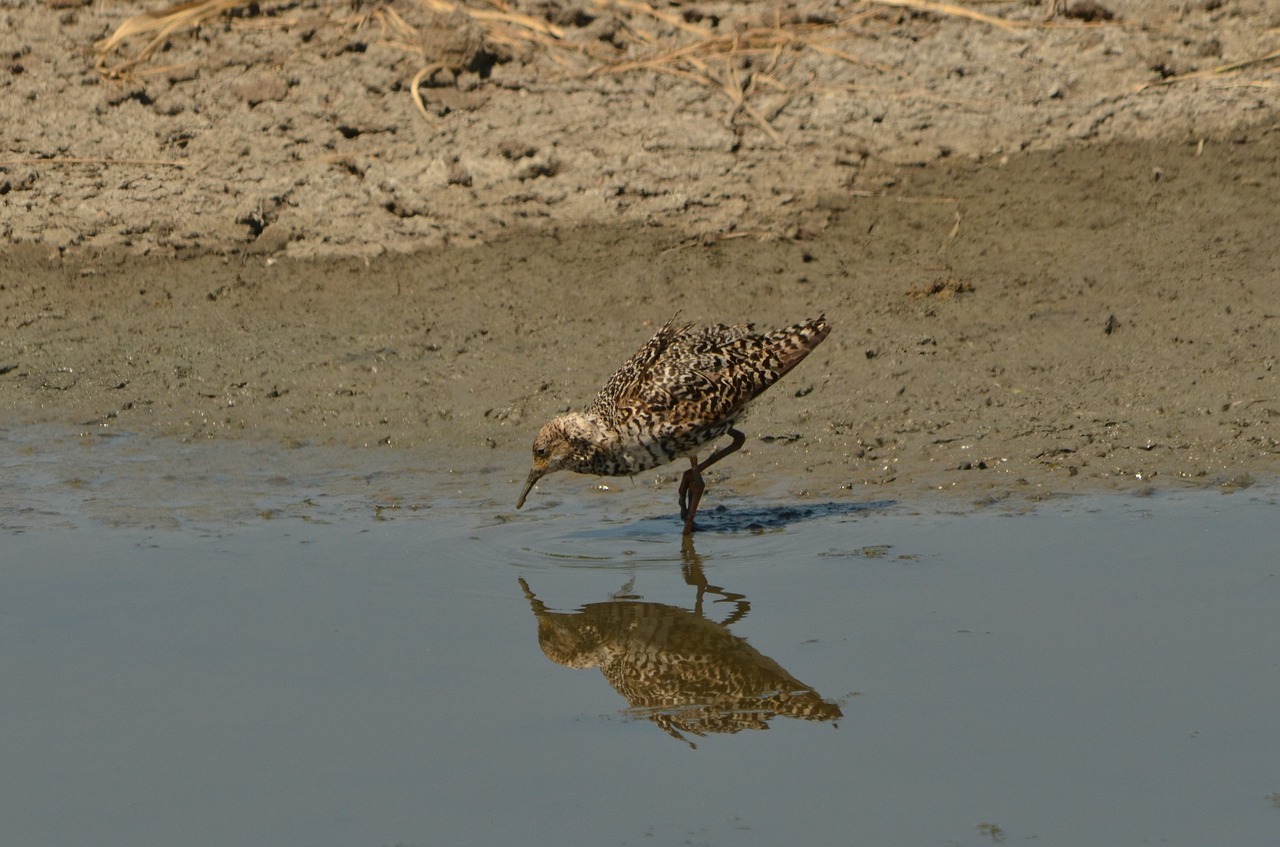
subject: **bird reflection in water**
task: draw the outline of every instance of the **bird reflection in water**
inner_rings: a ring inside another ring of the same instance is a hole
[[[576,669],[599,667],[610,685],[628,701],[630,714],[649,719],[673,737],[697,747],[681,733],[702,736],[712,733],[735,733],[745,729],[767,729],[770,719],[779,716],[831,722],[843,716],[838,704],[825,699],[727,628],[743,618],[751,608],[745,597],[708,584],[692,544],[686,543],[683,555],[684,580],[698,590],[693,610],[620,595],[609,601],[587,605],[572,613],[551,612],[522,578],[519,582],[537,618],[539,643],[546,656],[557,664]],[[732,603],[733,609],[721,623],[703,617],[703,602],[707,594],[717,595],[716,603]]]

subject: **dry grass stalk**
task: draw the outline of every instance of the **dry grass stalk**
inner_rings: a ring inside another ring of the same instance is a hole
[[[1245,69],[1271,63],[1280,63],[1280,49],[1263,56],[1227,64],[1204,70],[1175,75],[1159,80],[1144,83],[1136,88],[1134,92],[1140,92],[1152,87],[1170,85],[1182,82],[1198,80],[1219,80],[1227,76],[1239,73]],[[1242,85],[1256,85],[1260,87],[1271,87],[1263,81],[1247,81],[1236,83]]]
[[[127,159],[84,157],[27,157],[15,159],[0,160],[0,167],[16,165],[44,164],[57,165],[119,165],[142,166],[166,166],[180,168],[186,168],[190,163],[181,161],[146,159]]]
[[[683,31],[700,38],[709,38],[715,35],[714,31],[704,26],[687,21],[681,15],[657,8],[642,0],[593,0],[594,4],[603,10],[608,11],[612,9],[625,10],[638,17],[650,17],[674,29]]]
[[[95,45],[98,55],[96,68],[104,77],[117,78],[124,76],[135,66],[145,62],[174,34],[193,28],[210,19],[241,6],[249,5],[254,0],[193,0],[153,12],[147,12],[130,18],[120,25],[113,34]],[[139,35],[151,35],[150,39],[136,55],[114,66],[106,65],[107,57],[122,46],[128,40]]]
[[[1026,22],[1007,20],[978,12],[959,5],[928,0],[868,0],[875,5],[903,8],[945,16],[959,17],[1010,31],[1026,28],[1034,25]]]
[[[176,68],[182,64],[142,70],[140,66],[144,64],[173,37],[240,9],[252,6],[261,0],[189,0],[157,10],[145,12],[127,19],[109,36],[93,45],[97,54],[96,70],[106,78],[117,79],[135,75],[140,76],[152,75]],[[365,13],[344,16],[309,18],[297,15],[267,17],[263,19],[240,19],[234,22],[237,28],[264,30],[297,26],[312,20],[325,24],[358,29],[371,22],[377,23],[390,40],[396,36],[413,39],[418,32],[397,11],[385,5],[380,5]],[[132,55],[114,64],[107,64],[112,55],[124,51],[126,44],[140,37],[146,37],[145,44]],[[420,49],[410,45],[409,49]]]
[[[682,31],[697,34],[696,39],[641,58],[604,64],[590,70],[591,74],[619,74],[642,70],[687,79],[721,92],[732,104],[731,118],[738,114],[745,114],[776,143],[785,143],[771,122],[799,90],[779,81],[774,73],[785,54],[802,52],[807,49],[834,58],[884,71],[891,69],[869,63],[828,43],[848,35],[827,24],[802,22],[784,23],[777,21],[771,25],[750,27],[729,34],[718,34],[704,27],[681,27]],[[748,101],[762,86],[782,95],[784,100],[765,115]],[[767,67],[750,73],[744,84],[741,71],[741,62],[754,57],[768,57]]]
[[[562,39],[564,34],[562,29],[544,20],[527,15],[501,10],[487,10],[463,6],[443,0],[419,0],[423,6],[439,14],[449,15],[460,9],[478,23],[509,26],[524,29],[556,39]]]

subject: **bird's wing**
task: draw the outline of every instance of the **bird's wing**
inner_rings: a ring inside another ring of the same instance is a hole
[[[742,369],[735,360],[736,346],[753,335],[751,326],[675,327],[670,321],[608,381],[590,409],[619,427],[637,415],[659,415],[670,423],[685,421],[707,423],[729,419],[737,414],[753,394],[745,390],[749,386],[738,376]]]
[[[630,408],[647,396],[655,379],[655,370],[674,339],[688,330],[690,326],[676,327],[672,318],[662,327],[625,363],[615,372],[601,389],[589,409],[589,413],[597,414],[607,421],[612,420],[618,408]]]
[[[831,330],[822,317],[769,333],[757,333],[751,324],[677,328],[669,321],[606,383],[590,409],[610,426],[623,427],[637,417],[660,420],[668,429],[707,428],[738,419],[746,405],[799,363]]]

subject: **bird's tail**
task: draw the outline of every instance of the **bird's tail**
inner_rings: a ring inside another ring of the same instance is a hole
[[[830,334],[831,327],[823,314],[813,319],[771,332],[767,336],[780,361],[779,378],[797,365]]]

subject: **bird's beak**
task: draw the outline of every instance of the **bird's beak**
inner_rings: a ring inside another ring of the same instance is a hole
[[[520,509],[523,505],[528,495],[537,481],[545,474],[544,470],[534,467],[530,472],[525,485],[516,504],[516,509]]]

